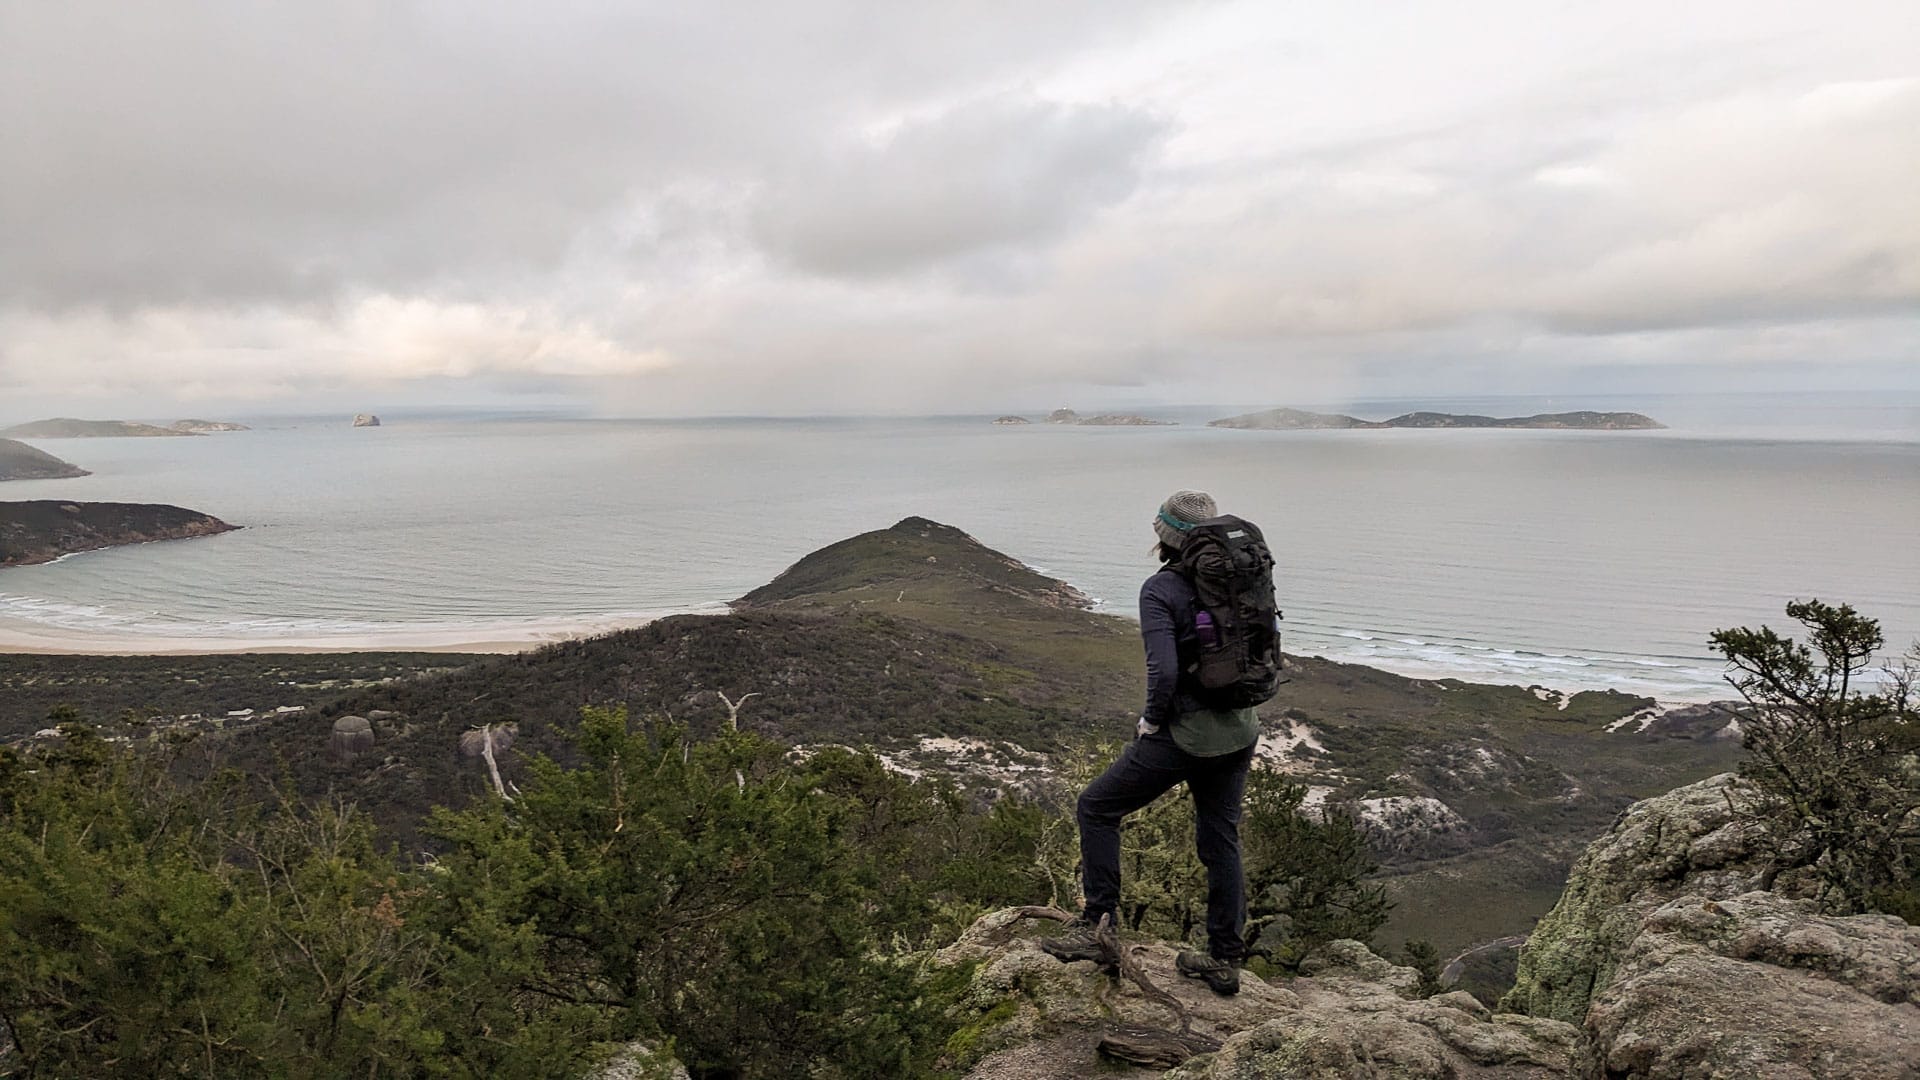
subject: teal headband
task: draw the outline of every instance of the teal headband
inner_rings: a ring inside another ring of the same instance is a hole
[[[1195,523],[1186,522],[1171,515],[1166,509],[1162,508],[1158,513],[1159,520],[1178,531],[1183,532],[1190,531],[1196,527]]]

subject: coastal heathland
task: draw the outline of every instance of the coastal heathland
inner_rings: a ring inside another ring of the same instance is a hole
[[[0,567],[46,562],[74,553],[115,546],[209,536],[239,528],[206,514],[171,505],[100,502],[67,502],[56,500],[0,502]]]
[[[0,438],[0,481],[18,480],[72,478],[90,475],[88,471],[29,445],[12,439]]]

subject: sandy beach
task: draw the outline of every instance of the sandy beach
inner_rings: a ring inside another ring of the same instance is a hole
[[[304,654],[346,652],[514,653],[644,625],[656,617],[634,619],[583,620],[569,626],[557,626],[546,620],[519,632],[497,626],[485,628],[493,632],[477,636],[454,627],[404,628],[378,632],[319,636],[189,637],[160,635],[83,633],[15,619],[0,619],[0,653],[59,655],[131,655],[178,656],[250,653],[273,654]]]

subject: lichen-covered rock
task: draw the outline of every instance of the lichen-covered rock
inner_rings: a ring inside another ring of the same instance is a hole
[[[1420,976],[1415,969],[1395,965],[1373,953],[1360,942],[1352,940],[1338,940],[1319,947],[1301,963],[1301,973],[1326,981],[1345,980],[1389,988],[1399,996],[1411,999],[1419,997]]]
[[[1722,774],[1633,805],[1576,862],[1560,901],[1539,923],[1521,954],[1515,986],[1500,1003],[1506,1009],[1578,1024],[1594,994],[1610,982],[1615,968],[1650,911],[1684,892],[1720,899],[1747,893],[1760,885],[1768,844],[1756,829],[1735,817],[1728,798],[1737,796],[1738,780],[1731,774]]]
[[[1920,930],[1886,915],[1829,916],[1793,893],[1805,882],[1766,878],[1770,844],[1763,833],[1734,812],[1742,789],[1732,776],[1719,776],[1634,805],[1577,861],[1559,905],[1541,923],[1521,955],[1518,981],[1503,1006],[1584,1025],[1577,1067],[1581,1075],[1610,1080],[1688,1080],[1724,1077],[1855,1078],[1920,1078]]]
[[[1920,1078],[1920,930],[1888,915],[1821,916],[1813,904],[1756,891],[1724,900],[1695,894],[1674,899],[1648,915],[1605,986],[1596,993],[1585,1020],[1592,1075],[1661,1078],[1773,1076],[1817,1078]]]
[[[1243,973],[1241,993],[1225,998],[1176,973],[1174,946],[1143,939],[1124,943],[1143,973],[1191,1014],[1193,1032],[1221,1043],[1219,1051],[1194,1057],[1166,1076],[1183,1080],[1267,1080],[1282,1077],[1387,1077],[1512,1078],[1522,1080],[1569,1076],[1576,1033],[1570,1025],[1527,1017],[1491,1017],[1456,1000],[1414,1000],[1418,974],[1383,960],[1355,941],[1337,942],[1318,951],[1310,962],[1312,974],[1283,982]],[[1116,1025],[1175,1028],[1176,1015],[1129,982],[1112,979],[1092,962],[1062,964],[1038,949],[1037,939],[1058,930],[1058,924],[1027,920],[1013,910],[987,914],[935,958],[938,965],[974,965],[959,1006],[962,1027],[949,1044],[949,1061],[971,1080],[1071,1080],[1160,1074],[1100,1061],[1095,1051],[1102,1033]]]

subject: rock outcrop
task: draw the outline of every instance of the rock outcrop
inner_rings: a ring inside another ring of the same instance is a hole
[[[1920,1076],[1920,929],[1887,915],[1821,916],[1812,902],[1756,892],[1722,900],[1689,893],[1651,911],[1617,963],[1610,983],[1596,992],[1585,1020],[1588,1074],[1597,1077],[1776,1077],[1890,1080]]]
[[[1647,915],[1668,901],[1687,893],[1718,899],[1758,889],[1763,871],[1757,864],[1765,850],[1765,837],[1736,817],[1728,800],[1738,784],[1733,774],[1723,774],[1638,803],[1621,814],[1607,835],[1591,845],[1575,864],[1559,903],[1539,922],[1521,956],[1516,985],[1503,1001],[1503,1007],[1572,1022],[1582,1021],[1594,992],[1608,984]]]
[[[1014,415],[1003,415],[992,421],[992,424],[1006,426],[1027,425],[1032,422],[1026,417]]]
[[[1576,1030],[1566,1023],[1523,1016],[1496,1016],[1466,993],[1417,1000],[1418,974],[1383,960],[1356,942],[1335,942],[1309,960],[1304,977],[1270,982],[1246,972],[1239,995],[1224,998],[1175,972],[1175,949],[1164,942],[1127,940],[1124,944],[1137,968],[1191,1017],[1191,1033],[1219,1047],[1190,1058],[1166,1075],[1175,1080],[1262,1080],[1269,1077],[1545,1078],[1567,1076],[1576,1046]],[[1117,1033],[1178,1030],[1176,1010],[1154,1000],[1132,982],[1114,980],[1092,961],[1064,965],[1039,949],[1037,939],[1058,925],[1024,919],[1017,908],[985,915],[935,960],[945,967],[971,966],[971,976],[959,1006],[964,1024],[948,1045],[951,1063],[970,1080],[1033,1080],[1155,1075],[1102,1058],[1101,1043]]]
[[[351,425],[356,428],[367,427],[377,427],[382,426],[380,418],[372,414],[356,414]]]
[[[90,475],[88,471],[29,445],[12,439],[0,438],[0,481],[16,480],[73,478]]]
[[[196,419],[183,419],[174,422],[170,427],[179,431],[195,433],[236,432],[251,430],[247,425],[231,422]]]
[[[1920,930],[1888,915],[1824,916],[1812,900],[1794,897],[1795,881],[1785,877],[1764,891],[1769,839],[1735,812],[1742,793],[1735,777],[1723,775],[1635,804],[1577,862],[1560,903],[1541,923],[1522,953],[1516,985],[1502,1005],[1538,1016],[1578,1022],[1584,1029],[1579,1075],[1610,1078],[1775,1077],[1814,1078],[1920,1077]]]

